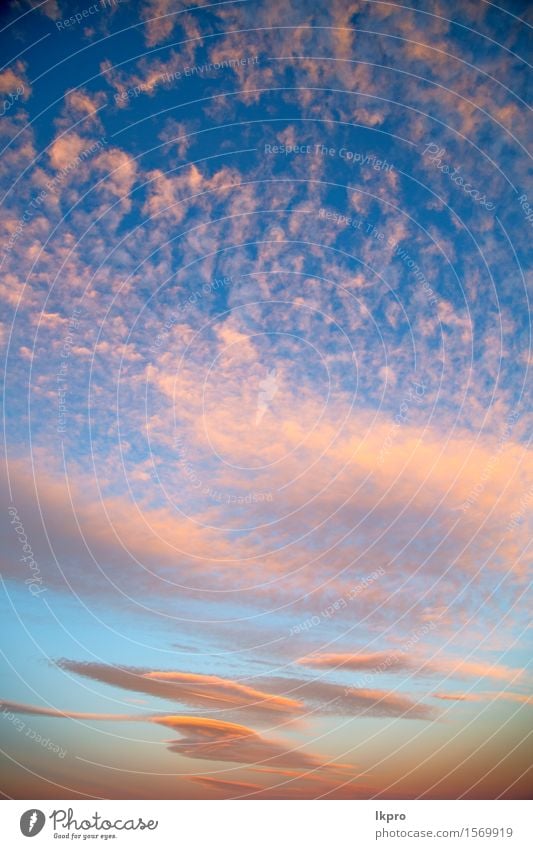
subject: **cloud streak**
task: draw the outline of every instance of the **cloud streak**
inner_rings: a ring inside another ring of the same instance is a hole
[[[274,716],[278,714],[290,716],[300,714],[304,704],[299,700],[266,692],[238,682],[212,675],[205,675],[174,671],[157,671],[131,667],[119,667],[96,663],[71,661],[64,659],[58,662],[60,668],[88,678],[120,688],[192,706],[206,707],[214,711],[246,709],[261,716]]]
[[[364,671],[373,674],[408,671],[420,676],[435,676],[465,679],[481,679],[486,678],[511,682],[521,679],[524,669],[515,669],[496,663],[472,661],[449,658],[438,658],[427,660],[422,657],[412,657],[393,652],[352,653],[344,652],[310,655],[299,659],[298,663],[305,666],[333,668],[348,671]]]

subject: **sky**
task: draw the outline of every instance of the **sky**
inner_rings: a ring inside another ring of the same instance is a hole
[[[13,0],[2,4],[0,91],[0,337],[3,371],[0,735],[0,790],[5,798],[336,799],[527,799],[531,764],[530,592],[532,477],[530,292],[533,189],[528,151],[531,9],[526,2],[387,2],[380,0],[228,0],[212,3],[172,0]]]

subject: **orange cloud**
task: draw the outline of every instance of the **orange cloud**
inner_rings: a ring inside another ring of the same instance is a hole
[[[141,721],[146,717],[140,716],[99,713],[72,711],[63,711],[56,708],[48,708],[30,705],[8,700],[0,700],[0,706],[4,712],[9,712],[59,718],[64,718],[85,720],[114,721]]]
[[[167,671],[146,673],[144,677],[148,679],[174,683],[182,686],[185,691],[189,685],[194,688],[197,695],[196,688],[201,687],[199,695],[202,695],[202,688],[206,688],[205,698],[209,700],[218,701],[228,706],[235,705],[239,706],[247,704],[251,706],[261,705],[265,701],[268,709],[284,711],[292,713],[304,707],[303,702],[267,693],[242,684],[215,676],[202,675]]]
[[[434,693],[432,697],[443,700],[476,702],[500,700],[507,700],[527,704],[533,704],[533,697],[523,694],[505,691],[499,692],[465,693]]]
[[[171,34],[175,24],[178,21],[175,4],[170,0],[148,0],[142,11],[142,16],[145,22],[145,38],[147,46],[153,46],[165,41]]]
[[[194,777],[192,780],[197,783],[224,793],[231,793],[237,795],[259,791],[264,791],[265,789],[262,785],[245,782],[225,780],[208,777]]]
[[[298,663],[302,665],[320,667],[335,667],[340,666],[350,669],[378,671],[382,669],[397,668],[410,668],[411,662],[406,659],[402,658],[400,654],[391,652],[367,652],[365,653],[326,653],[311,655],[298,659]]]
[[[346,705],[351,705],[355,713],[356,707],[359,713],[364,714],[368,712],[370,715],[397,716],[404,718],[423,719],[431,719],[433,713],[430,707],[420,702],[415,701],[407,695],[380,690],[360,688],[355,688],[346,690]]]
[[[11,68],[7,68],[0,73],[0,94],[16,93],[17,89],[22,91],[22,96],[24,100],[28,99],[32,90],[27,81],[26,72],[26,64],[18,59]]]
[[[45,708],[9,701],[1,701],[4,712],[9,712],[44,716],[57,718],[106,721],[142,721],[165,726],[183,735],[178,739],[167,741],[169,750],[189,758],[249,764],[260,764],[265,763],[293,769],[312,770],[324,769],[326,774],[333,775],[345,772],[351,769],[348,765],[328,768],[320,758],[307,753],[298,748],[292,748],[280,741],[269,739],[250,728],[240,724],[202,717],[182,715],[127,715],[65,711],[54,708]]]
[[[524,670],[511,668],[494,663],[471,661],[450,658],[442,659],[438,658],[428,661],[419,657],[407,657],[402,652],[391,652],[355,653],[326,653],[307,656],[299,659],[297,663],[308,666],[335,668],[339,667],[344,670],[367,670],[373,673],[380,673],[392,671],[409,670],[422,675],[443,675],[462,678],[482,678],[486,677],[504,681],[513,681],[522,676]]]
[[[74,132],[71,132],[67,134],[58,136],[52,143],[48,152],[52,166],[57,170],[63,169],[72,163],[87,146],[87,141]]]
[[[172,671],[150,671],[128,667],[118,667],[102,664],[60,660],[59,667],[113,686],[186,704],[217,709],[240,709],[245,708],[259,714],[278,713],[299,714],[305,705],[301,701],[265,692],[241,683],[215,676]]]
[[[133,157],[120,148],[111,148],[101,153],[95,160],[95,168],[105,173],[105,179],[102,185],[114,196],[120,198],[123,206],[129,209],[131,203],[128,197],[136,178],[137,172],[137,165]]]
[[[153,721],[176,730],[183,735],[179,740],[170,741],[169,750],[185,756],[194,758],[252,764],[265,763],[283,767],[314,770],[325,766],[320,759],[297,748],[288,748],[286,744],[265,737],[245,726],[222,721],[188,716],[167,716],[154,718]]]
[[[245,710],[254,714],[267,716],[280,713],[298,716],[302,714],[310,703],[319,713],[336,713],[340,715],[353,715],[392,716],[423,719],[434,718],[433,707],[415,701],[405,694],[397,694],[386,691],[357,688],[348,689],[328,682],[291,679],[277,679],[276,684],[297,695],[297,699],[267,693],[231,680],[213,676],[175,672],[161,672],[125,667],[110,666],[103,664],[61,660],[58,664],[61,668],[110,685],[190,705],[217,710]]]

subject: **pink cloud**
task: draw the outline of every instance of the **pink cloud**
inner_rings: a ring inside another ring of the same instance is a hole
[[[356,653],[341,652],[335,653],[320,653],[300,658],[297,663],[308,666],[334,668],[345,670],[362,670],[379,673],[409,670],[421,675],[436,675],[471,679],[488,678],[505,681],[515,681],[523,675],[524,670],[512,668],[496,663],[472,661],[449,658],[438,658],[427,660],[419,656],[407,656],[404,652],[386,652]]]
[[[124,667],[118,667],[97,663],[89,663],[61,660],[58,665],[63,669],[117,687],[189,705],[206,707],[214,710],[240,710],[245,709],[259,715],[273,715],[278,714],[299,715],[305,706],[301,700],[263,691],[239,682],[213,675],[205,675],[174,671],[155,671]]]
[[[290,748],[284,743],[267,738],[247,727],[233,723],[187,716],[167,716],[153,719],[158,723],[177,731],[182,735],[180,739],[170,742],[169,750],[188,757],[203,759],[252,764],[268,764],[305,770],[313,770],[326,768],[322,760],[297,748]]]
[[[500,700],[507,700],[525,704],[533,704],[533,697],[525,694],[516,693],[508,691],[493,692],[472,693],[448,693],[442,692],[434,693],[432,697],[442,700],[455,701],[482,702]]]

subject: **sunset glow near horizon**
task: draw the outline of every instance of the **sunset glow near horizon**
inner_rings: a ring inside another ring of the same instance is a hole
[[[531,655],[530,593],[532,477],[530,272],[533,190],[529,160],[528,47],[531,43],[527,2],[427,2],[413,6],[367,0],[182,3],[166,0],[85,2],[11,0],[0,15],[4,64],[0,73],[2,215],[0,336],[5,367],[3,496],[1,705],[2,793],[7,798],[260,799],[527,799],[530,783]]]

